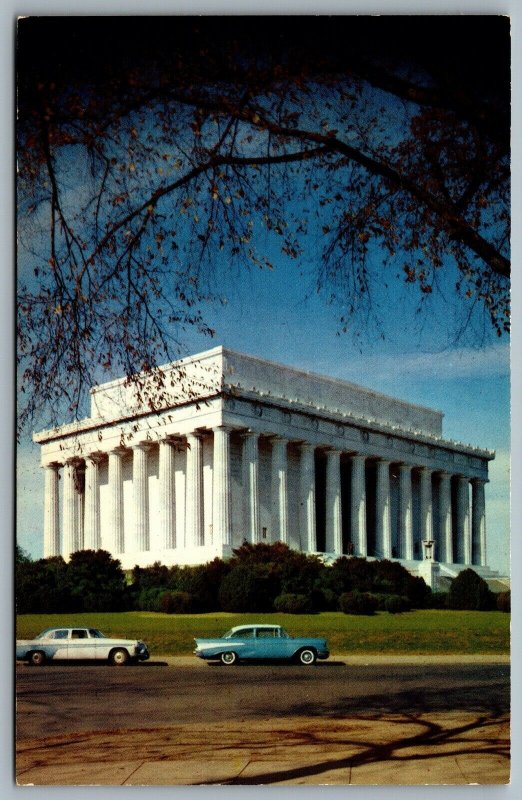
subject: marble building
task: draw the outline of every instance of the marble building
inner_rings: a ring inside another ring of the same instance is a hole
[[[159,561],[166,565],[203,563],[217,556],[226,558],[242,542],[285,542],[292,548],[323,555],[327,562],[342,554],[396,559],[435,586],[440,576],[452,577],[467,565],[487,577],[485,485],[493,452],[442,438],[442,412],[412,404],[351,384],[217,347],[163,368],[167,395],[158,409],[151,410],[146,400],[153,387],[144,385],[138,402],[134,388],[121,379],[92,388],[90,417],[33,435],[41,447],[41,461],[45,475],[44,556],[68,555],[77,550],[102,548],[114,554],[126,569]]]

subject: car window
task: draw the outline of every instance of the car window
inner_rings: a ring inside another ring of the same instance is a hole
[[[278,636],[278,629],[272,628],[267,629],[257,629],[257,638],[274,638]]]
[[[86,630],[84,629],[74,629],[76,630],[72,630],[71,637],[71,638],[75,639],[79,639],[88,638],[88,634]]]
[[[104,634],[100,631],[96,629],[89,629],[89,633],[90,637],[95,638],[105,638]]]
[[[68,630],[66,629],[60,629],[62,630],[57,630],[53,632],[53,634],[52,638],[57,639],[67,639],[68,637]]]
[[[254,629],[243,629],[239,631],[235,631],[234,637],[241,638],[254,638]]]

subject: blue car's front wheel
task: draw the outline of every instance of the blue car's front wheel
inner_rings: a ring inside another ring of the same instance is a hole
[[[238,660],[237,653],[230,651],[228,651],[221,654],[220,659],[223,664],[228,666],[232,665],[237,664]]]

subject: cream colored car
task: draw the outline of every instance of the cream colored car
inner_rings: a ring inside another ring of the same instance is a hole
[[[149,652],[145,643],[139,640],[116,639],[107,637],[97,629],[85,627],[58,627],[45,630],[31,640],[19,640],[16,644],[16,659],[40,666],[51,660],[88,660],[105,661],[114,665],[124,665],[130,662],[140,661],[149,659]]]

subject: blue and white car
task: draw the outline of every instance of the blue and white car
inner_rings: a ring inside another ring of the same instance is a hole
[[[145,643],[139,640],[118,639],[107,637],[97,629],[79,626],[70,628],[60,627],[47,629],[31,640],[17,640],[16,645],[16,659],[39,667],[50,660],[86,660],[107,661],[111,664],[121,666],[133,661],[141,661],[149,659],[149,652]]]
[[[221,637],[212,639],[195,638],[196,646],[194,654],[200,658],[207,660],[219,660],[226,665],[233,665],[240,661],[253,660],[293,660],[304,665],[313,665],[317,659],[327,659],[330,655],[326,639],[305,637],[297,638],[291,637],[282,626],[270,624],[254,624],[234,627]]]

